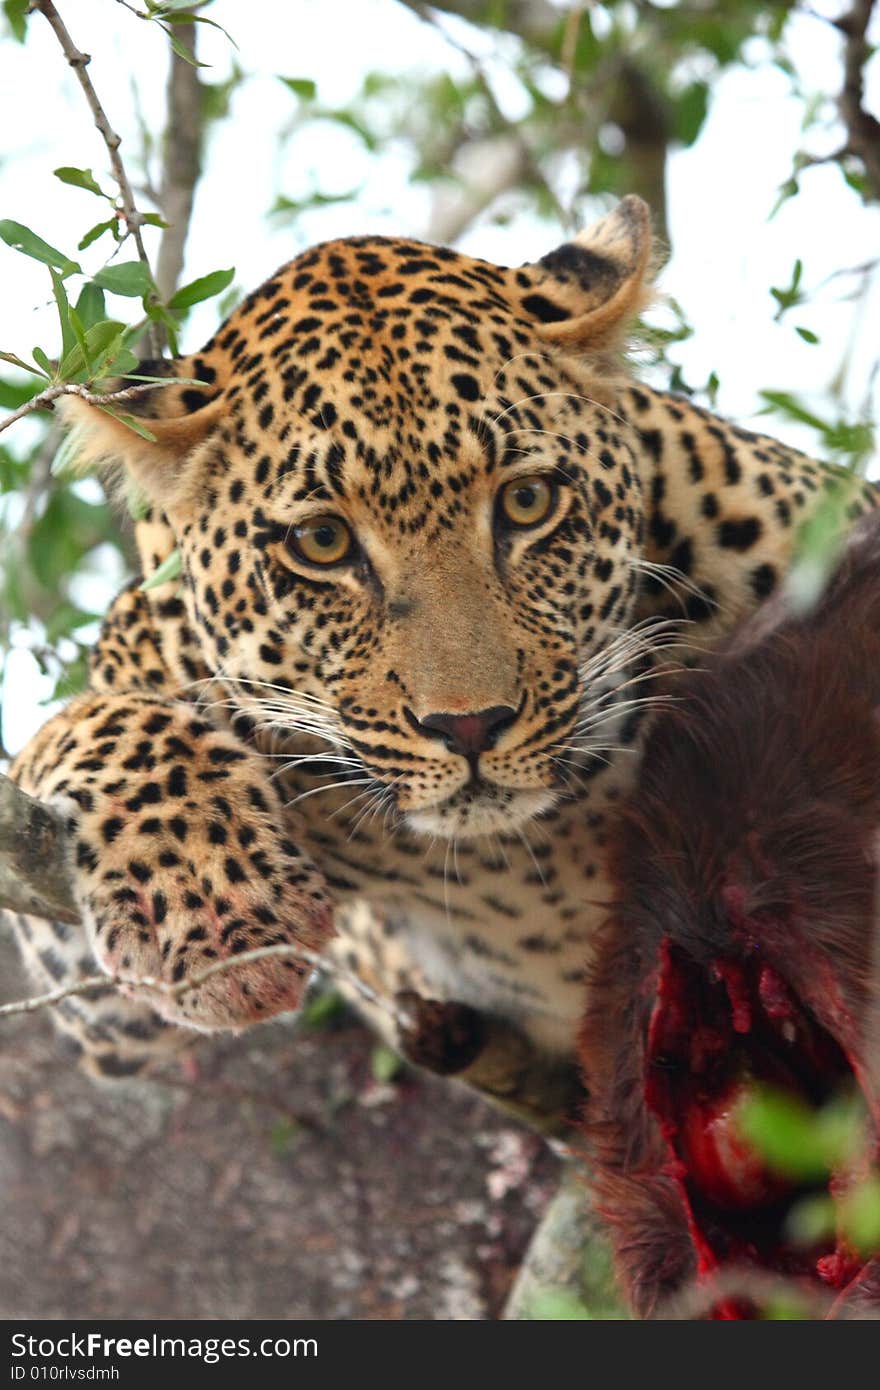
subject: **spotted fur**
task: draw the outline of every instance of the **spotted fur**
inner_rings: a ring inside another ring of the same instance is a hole
[[[299,256],[248,297],[201,352],[163,368],[170,380],[141,407],[151,440],[77,401],[70,411],[87,462],[122,462],[154,507],[138,538],[146,576],[178,545],[183,568],[180,584],[127,589],[113,605],[92,660],[89,690],[46,726],[20,758],[15,774],[27,789],[64,807],[75,828],[74,878],[90,941],[35,921],[24,926],[29,959],[55,981],[99,963],[181,978],[207,962],[273,940],[326,944],[348,905],[365,901],[387,925],[368,944],[341,929],[327,950],[348,966],[405,976],[421,990],[518,1021],[541,1047],[568,1052],[583,1010],[583,976],[592,934],[608,899],[604,848],[608,819],[632,777],[659,652],[689,659],[774,590],[788,563],[795,527],[839,479],[836,473],[771,440],[735,428],[684,399],[632,383],[618,350],[646,294],[651,237],[645,205],[628,197],[604,221],[535,263],[511,270],[410,240],[366,237],[330,242]],[[233,1027],[297,1005],[301,974],[274,964],[216,978],[158,1020],[139,1002],[138,1028]],[[112,1027],[81,999],[69,1004],[67,1023],[104,1072],[128,1065],[123,1001],[114,1001]],[[324,567],[302,560],[301,531],[324,517],[340,518],[353,540],[344,562]],[[506,487],[537,479],[553,503],[538,525],[518,527],[501,510]],[[866,488],[852,512],[872,503]]]

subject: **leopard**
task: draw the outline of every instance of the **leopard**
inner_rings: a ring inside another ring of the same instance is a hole
[[[68,871],[82,925],[25,917],[15,927],[35,979],[56,991],[99,971],[129,981],[118,989],[65,996],[55,1015],[79,1061],[98,1078],[136,1077],[201,1033],[240,1029],[301,1010],[315,958],[360,988],[359,1001],[393,1045],[406,1029],[396,999],[414,996],[509,1029],[548,1070],[569,1066],[584,1009],[592,943],[611,896],[605,853],[617,808],[634,782],[645,733],[663,702],[663,670],[694,663],[788,580],[803,525],[828,506],[848,521],[876,505],[874,488],[769,437],[737,427],[690,397],[636,379],[631,334],[654,293],[656,246],[647,205],[631,194],[598,221],[537,260],[512,269],[405,237],[367,235],[331,240],[299,254],[242,301],[201,351],[140,366],[155,381],[113,412],[72,396],[63,404],[80,461],[146,500],[135,530],[142,571],[112,603],[90,660],[87,688],[47,722],[16,759],[11,774],[23,790],[58,810],[68,832]],[[137,980],[193,987],[158,990]]]

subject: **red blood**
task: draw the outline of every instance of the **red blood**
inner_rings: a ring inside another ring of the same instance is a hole
[[[719,1207],[729,1210],[741,1210],[769,1204],[779,1199],[787,1189],[786,1182],[770,1171],[742,1134],[737,1112],[749,1089],[747,1081],[740,1079],[730,1083],[723,1091],[703,1102],[695,1102],[688,1107],[680,1132],[681,1155],[687,1167],[690,1180],[703,1196]]]
[[[770,1018],[785,1020],[795,1018],[796,1006],[788,988],[777,972],[766,965],[761,971],[759,979],[759,996],[765,1012]]]
[[[849,1252],[839,1248],[832,1253],[819,1258],[816,1262],[816,1270],[820,1278],[831,1287],[839,1289],[845,1287],[859,1272],[863,1262]]]

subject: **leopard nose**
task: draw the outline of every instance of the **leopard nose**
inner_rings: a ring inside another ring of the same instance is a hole
[[[519,710],[503,705],[499,705],[475,712],[460,714],[439,713],[429,714],[420,720],[406,712],[416,728],[429,736],[442,739],[448,749],[471,760],[493,746],[503,730],[510,726],[517,716]]]

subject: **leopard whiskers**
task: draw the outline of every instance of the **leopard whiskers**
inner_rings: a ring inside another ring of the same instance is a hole
[[[579,710],[568,738],[554,745],[547,751],[572,796],[584,785],[586,770],[596,761],[610,765],[612,755],[634,750],[635,745],[622,743],[617,736],[624,722],[635,715],[652,713],[668,706],[674,698],[663,692],[644,692],[647,684],[668,675],[668,660],[662,669],[653,669],[652,664],[660,654],[680,643],[679,633],[685,620],[650,618],[621,631],[582,664],[579,673],[582,694]]]
[[[729,616],[732,610],[723,601],[714,595],[710,597],[700,585],[676,566],[650,560],[640,554],[627,557],[626,564],[640,574],[656,582],[686,611],[687,604],[684,595],[688,595],[718,612],[723,616]]]
[[[309,692],[294,690],[287,687],[240,677],[223,676],[223,682],[230,687],[242,686],[241,698],[236,699],[232,693],[228,699],[213,702],[239,712],[254,720],[263,732],[285,735],[302,735],[317,739],[347,753],[353,752],[351,741],[343,729],[337,710],[327,701]]]
[[[262,754],[262,757],[284,759],[284,762],[270,773],[270,780],[282,778],[304,766],[309,769],[315,764],[325,763],[329,765],[328,773],[323,774],[316,771],[315,775],[331,775],[333,771],[342,768],[350,768],[354,771],[363,771],[363,764],[359,759],[342,757],[335,753],[305,754],[292,758],[288,754],[280,753],[276,754]]]
[[[365,777],[360,779],[348,778],[341,779],[322,786],[307,789],[284,803],[285,807],[289,809],[295,806],[302,801],[316,795],[333,791],[346,789],[356,785],[375,783],[375,779],[371,777]]]
[[[680,645],[680,632],[683,627],[690,625],[686,619],[660,618],[649,617],[630,627],[623,629],[601,648],[591,655],[581,666],[579,672],[581,683],[585,687],[630,666],[637,658],[652,659],[656,654],[669,648]]]
[[[396,810],[395,789],[401,779],[398,775],[389,783],[383,783],[373,778],[373,787],[360,795],[367,798],[367,803],[357,814],[349,829],[348,839],[351,840],[365,824],[371,823],[383,811],[383,833],[387,827],[389,815]],[[346,803],[346,807],[351,803]]]

